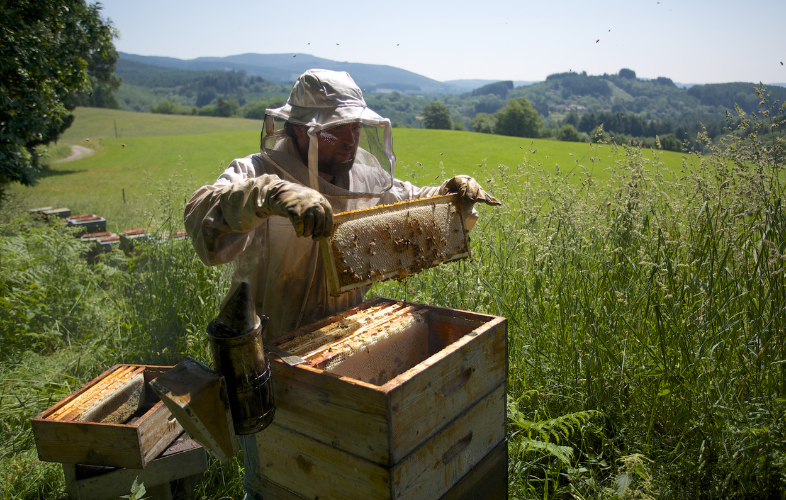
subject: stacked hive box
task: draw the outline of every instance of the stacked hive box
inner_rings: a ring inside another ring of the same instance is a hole
[[[67,463],[142,469],[162,452],[182,433],[183,429],[155,394],[147,388],[150,381],[171,368],[167,367],[138,365],[115,365],[74,393],[33,418],[31,423],[40,460]]]
[[[102,217],[92,214],[83,214],[79,215],[73,215],[66,217],[66,221],[69,226],[77,227],[84,233],[93,233],[106,231],[106,219]]]
[[[342,329],[368,336],[351,346],[326,347],[349,354],[339,362],[321,345],[304,354],[307,362],[293,367],[279,360],[272,362],[277,418],[258,438],[262,465],[262,483],[267,485],[266,498],[298,498],[435,499],[452,494],[466,476],[471,484],[470,470],[491,467],[497,485],[486,485],[486,498],[506,497],[505,401],[507,326],[505,318],[382,299],[377,299],[281,337],[273,342],[277,347],[298,351],[298,344],[314,348],[314,338],[322,334],[340,343],[340,335],[331,335]],[[387,308],[388,323],[370,321],[374,308]],[[390,327],[398,331],[379,342],[372,329],[384,330]]]
[[[183,429],[149,387],[151,381],[172,367],[127,365],[114,366],[72,394],[35,417],[31,422],[40,461],[62,462],[67,486],[71,498],[83,500],[103,500],[129,493],[133,481],[144,482],[148,492],[148,498],[171,500],[170,482],[198,475],[207,469],[207,457],[204,449],[183,434]]]

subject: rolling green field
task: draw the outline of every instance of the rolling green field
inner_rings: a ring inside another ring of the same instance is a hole
[[[79,213],[95,213],[107,218],[111,231],[148,224],[151,199],[162,189],[192,192],[201,185],[213,182],[230,160],[257,152],[262,122],[256,120],[151,114],[92,108],[76,108],[74,123],[62,137],[49,162],[49,168],[36,187],[13,186],[14,191],[21,195],[21,203],[28,208],[43,206],[65,206]],[[506,137],[468,132],[413,129],[395,129],[394,146],[397,157],[396,176],[419,185],[435,185],[456,173],[470,173],[482,180],[500,164],[512,168],[526,162],[550,172],[561,171],[578,184],[591,175],[598,180],[607,179],[614,162],[624,158],[624,152],[611,146]],[[667,152],[650,153],[646,156],[654,163],[662,163],[667,170],[676,171],[682,164],[682,155]],[[69,153],[66,147],[74,144],[95,149],[94,154],[79,160],[61,163],[55,162]],[[115,138],[115,124],[119,136]]]

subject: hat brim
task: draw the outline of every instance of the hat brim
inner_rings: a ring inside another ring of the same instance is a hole
[[[366,125],[380,127],[390,124],[389,119],[383,117],[367,107],[353,106],[346,106],[326,108],[306,108],[286,104],[282,107],[266,110],[266,114],[294,123],[312,127],[316,130],[320,130],[347,123],[360,122]]]

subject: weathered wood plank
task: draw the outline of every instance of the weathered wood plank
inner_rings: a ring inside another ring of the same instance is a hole
[[[428,352],[431,356],[416,364],[403,373],[381,385],[370,384],[305,365],[290,366],[278,361],[273,363],[273,379],[277,424],[381,465],[389,467],[401,460],[444,426],[506,379],[507,320],[499,317],[378,298],[273,340],[276,346],[328,326],[366,309],[382,306],[387,303],[424,308],[428,326]]]
[[[150,382],[151,387],[192,438],[196,440],[211,451],[223,462],[227,462],[238,450],[233,421],[228,403],[227,389],[224,377],[214,372],[203,365],[187,357],[173,369]]]
[[[308,499],[273,482],[264,478],[260,478],[261,491],[263,500],[308,500]]]
[[[439,500],[504,500],[508,498],[508,462],[507,439],[499,444],[444,495]]]
[[[391,478],[392,498],[423,499],[437,499],[449,490],[505,438],[506,425],[505,384],[503,383],[441,430],[416,450],[391,469]]]
[[[409,371],[382,387],[391,391],[391,437],[390,464],[396,463],[463,411],[506,380],[507,319],[490,316],[482,325]],[[456,318],[455,322],[464,322],[464,318]]]
[[[308,498],[326,498],[330,499],[359,498],[370,500],[384,500],[390,498],[389,474],[386,468],[355,456],[341,450],[280,426],[275,421],[257,437],[258,452],[262,461],[262,477]]]
[[[345,378],[340,378],[320,370],[301,365],[291,367],[276,359],[271,364],[273,372],[272,376],[276,409],[275,424],[309,436],[316,440],[380,463],[387,461],[388,427],[387,395],[371,385]]]
[[[68,422],[48,421],[35,419],[31,422],[39,458],[43,461],[78,463],[86,463],[122,467],[143,468],[143,463],[135,427],[112,424],[103,424],[88,422]]]
[[[503,440],[447,492],[439,500],[503,500],[508,498],[508,466],[507,441]],[[260,482],[262,497],[266,500],[308,500],[307,498],[264,478],[260,478]]]
[[[439,500],[503,500],[508,498],[508,462],[507,441],[503,440],[449,490]],[[308,497],[301,495],[265,478],[259,478],[260,490],[265,500],[304,500],[326,498],[324,495],[319,497]],[[361,493],[354,498],[364,498]]]
[[[165,498],[171,481],[200,474],[207,470],[207,455],[204,449],[189,438],[186,434],[182,434],[160,457],[154,460],[144,469],[91,467],[67,463],[63,464],[66,486],[71,497],[80,500],[105,500],[129,494],[134,479],[145,484],[149,497],[158,491],[159,498]],[[170,454],[170,450],[181,450]]]
[[[502,383],[495,390],[458,417],[397,465],[387,468],[280,426],[275,422],[258,437],[257,444],[262,462],[262,477],[289,492],[307,498],[344,498],[433,500],[445,493],[505,437],[505,387]],[[281,494],[283,499],[298,498]]]
[[[149,408],[145,414],[124,424],[117,424],[55,420],[55,416],[79,410],[67,410],[68,406],[75,409],[80,395],[90,394],[91,389],[101,386],[102,378],[117,379],[111,375],[121,372],[142,370],[147,382],[151,373],[160,373],[172,367],[150,367],[142,365],[115,365],[68,397],[49,408],[31,420],[34,437],[40,460],[47,461],[88,464],[119,467],[142,468],[169,445],[182,430],[177,422],[168,420],[171,414],[156,397],[153,391],[145,391],[143,408]]]
[[[159,401],[138,421],[138,431],[140,450],[142,450],[142,455],[143,467],[145,466],[162,452],[183,432],[183,428],[164,404],[163,402]]]

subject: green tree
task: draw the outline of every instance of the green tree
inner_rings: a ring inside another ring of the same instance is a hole
[[[216,105],[207,105],[200,108],[198,108],[197,114],[200,116],[219,116],[218,114]]]
[[[452,127],[452,123],[449,110],[445,104],[440,101],[434,101],[424,107],[424,124],[426,129],[443,129],[450,130]]]
[[[245,118],[262,120],[265,116],[265,112],[268,106],[266,99],[262,99],[257,101],[248,103],[243,107],[243,115]]]
[[[568,124],[577,127],[579,124],[580,119],[578,115],[575,111],[570,111],[565,117],[562,122],[564,126],[564,124]]]
[[[177,114],[179,110],[179,106],[172,102],[167,100],[163,100],[157,105],[151,105],[150,107],[151,113],[164,114]]]
[[[564,124],[560,129],[556,136],[557,140],[561,141],[574,142],[581,142],[581,135],[574,126],[569,124]]]
[[[466,126],[462,118],[458,118],[454,120],[452,125],[452,129],[458,131],[466,131]]]
[[[16,0],[11,2],[3,0],[0,22],[0,200],[4,185],[10,182],[19,182],[25,185],[34,185],[41,168],[35,148],[55,140],[74,120],[70,112],[76,104],[78,94],[92,94],[91,79],[105,91],[114,85],[113,74],[118,55],[112,41],[117,35],[111,23],[101,18],[99,4],[88,5],[82,0],[63,0],[55,2],[31,0]]]
[[[477,113],[470,123],[471,128],[475,132],[493,134],[495,129],[496,123],[496,119],[493,115],[486,113]]]
[[[526,98],[521,98],[509,100],[506,107],[498,111],[496,115],[497,121],[495,129],[495,133],[502,135],[521,137],[528,137],[535,138],[539,136],[542,125],[542,120]]]
[[[660,142],[661,148],[665,150],[678,152],[682,152],[682,144],[678,138],[673,133],[669,133],[659,138]]]
[[[216,110],[216,116],[227,117],[231,116],[232,112],[232,108],[229,102],[220,97],[217,99]]]

